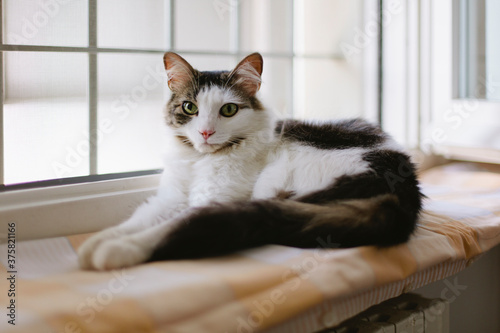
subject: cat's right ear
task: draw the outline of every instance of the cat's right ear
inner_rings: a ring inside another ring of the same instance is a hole
[[[258,53],[253,53],[242,60],[231,73],[230,76],[235,79],[235,84],[240,86],[244,90],[251,96],[255,95],[260,88],[261,82],[261,78],[263,67],[263,60],[262,56]]]
[[[194,70],[190,64],[183,58],[177,54],[172,52],[166,52],[163,57],[165,69],[167,73],[168,81],[168,86],[172,92],[178,91],[184,87],[192,81],[194,77]]]

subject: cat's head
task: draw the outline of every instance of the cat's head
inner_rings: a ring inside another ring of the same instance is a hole
[[[168,85],[172,93],[171,97],[166,106],[166,124],[173,129],[176,136],[184,143],[193,147],[201,153],[212,153],[240,144],[261,129],[265,124],[266,120],[264,108],[255,95],[260,88],[263,65],[263,60],[260,54],[254,53],[246,57],[231,71],[199,71],[193,68],[187,61],[177,54],[168,51],[164,56],[164,63],[168,78]]]

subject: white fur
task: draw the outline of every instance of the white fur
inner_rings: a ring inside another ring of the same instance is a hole
[[[83,268],[112,269],[133,265],[145,261],[182,214],[188,214],[192,208],[218,202],[228,202],[236,200],[262,199],[274,197],[280,190],[293,191],[299,196],[327,187],[339,176],[359,174],[368,170],[368,164],[361,157],[366,150],[359,148],[339,150],[323,150],[294,143],[281,143],[271,135],[275,124],[265,110],[241,109],[234,117],[226,118],[219,115],[220,107],[227,103],[241,103],[237,96],[222,88],[213,87],[208,90],[202,90],[197,97],[198,115],[180,129],[171,130],[170,152],[165,158],[165,166],[158,193],[138,208],[131,218],[120,225],[97,234],[88,240],[79,250],[80,263]],[[247,138],[235,149],[229,148],[223,152],[215,152],[234,136]],[[194,145],[196,151],[173,139],[174,135],[185,135]],[[206,142],[200,132],[204,130],[216,131]]]
[[[293,191],[298,197],[326,187],[334,182],[334,180],[343,175],[353,175],[365,172],[369,169],[367,162],[362,159],[362,155],[366,150],[362,148],[355,148],[340,150],[324,150],[302,145],[295,143],[288,143],[282,145],[268,156],[269,162],[260,174],[253,191],[253,198],[258,199],[265,199],[275,197],[280,190]]]

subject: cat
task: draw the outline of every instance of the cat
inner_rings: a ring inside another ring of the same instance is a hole
[[[263,58],[258,52],[245,57],[232,71],[197,71],[178,54],[167,52],[163,58],[171,96],[165,107],[165,120],[169,138],[169,149],[157,194],[141,205],[130,218],[121,224],[92,235],[78,250],[81,268],[101,270],[115,269],[152,261],[202,258],[223,255],[268,244],[273,244],[303,248],[328,247],[350,247],[366,245],[385,247],[407,242],[415,227],[421,210],[422,196],[416,174],[416,167],[402,148],[377,126],[360,119],[340,120],[321,123],[295,120],[279,120],[274,118],[257,97],[261,84]]]

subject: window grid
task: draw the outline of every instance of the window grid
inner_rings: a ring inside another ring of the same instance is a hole
[[[97,53],[89,52],[88,56],[89,58],[88,96],[89,118],[89,175],[97,175],[97,134],[98,122],[97,107],[98,103],[97,70]],[[88,28],[89,32],[88,39],[89,48],[97,48],[97,0],[88,0],[89,12]]]
[[[20,45],[3,43],[3,14],[2,3],[0,2],[0,89],[0,128],[3,128],[4,76],[4,70],[3,53],[11,51],[32,52],[64,52],[87,53],[89,58],[88,87],[89,147],[89,176],[74,177],[58,180],[51,180],[15,185],[4,185],[5,175],[4,161],[5,157],[3,130],[0,136],[0,155],[2,163],[0,163],[0,190],[9,189],[38,187],[46,184],[64,184],[101,179],[107,175],[98,175],[97,149],[98,93],[97,55],[104,53],[134,54],[163,54],[166,50],[158,49],[146,49],[99,47],[97,43],[97,0],[88,0],[88,47],[60,46]],[[231,5],[235,7],[231,12],[231,31],[235,31],[231,37],[231,44],[230,51],[191,51],[178,50],[176,46],[175,29],[175,12],[176,0],[168,0],[165,14],[169,19],[167,25],[169,29],[167,48],[172,51],[187,55],[207,55],[232,56],[237,61],[247,54],[241,49],[241,36],[242,8],[240,0],[231,0]],[[289,69],[293,79],[295,63],[297,59],[344,59],[343,55],[339,54],[324,55],[320,54],[297,54],[294,45],[294,21],[296,1],[292,0],[289,13],[291,19],[289,48],[289,52],[260,52],[264,57],[290,60]],[[296,86],[292,78],[288,94],[289,116],[293,116],[293,93]],[[142,174],[149,171],[142,170],[135,172],[125,172],[120,175],[129,176]],[[152,170],[148,173],[156,173],[160,170]],[[116,179],[117,174],[108,176]]]

